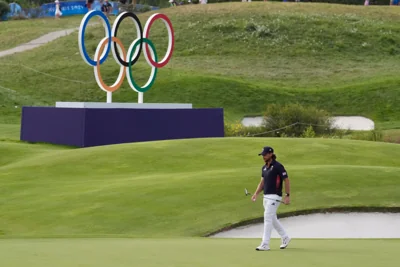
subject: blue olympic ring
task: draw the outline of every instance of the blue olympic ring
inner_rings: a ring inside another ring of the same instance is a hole
[[[82,23],[80,29],[81,29],[80,33],[78,37],[78,40],[80,44],[79,48],[80,48],[85,58],[86,62],[92,66],[96,66],[97,62],[91,59],[86,51],[84,38],[85,30],[90,19],[94,16],[98,16],[102,18],[103,20],[103,25],[107,27],[106,32],[108,38],[108,42],[105,54],[104,54],[103,58],[100,58],[100,64],[104,63],[105,59],[106,60],[110,50],[112,41],[111,34],[112,36],[111,27],[107,17],[102,12],[95,10],[96,11],[89,12],[84,18],[81,23]]]

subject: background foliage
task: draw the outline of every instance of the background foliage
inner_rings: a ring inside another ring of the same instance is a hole
[[[4,15],[8,13],[10,10],[9,6],[6,2],[2,1],[0,1],[0,18]]]

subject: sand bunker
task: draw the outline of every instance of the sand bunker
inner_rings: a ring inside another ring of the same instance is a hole
[[[367,118],[359,116],[336,116],[338,117],[333,117],[333,126],[339,129],[362,130],[372,130],[376,127],[373,126],[375,126],[373,121]]]
[[[334,127],[338,129],[351,130],[372,130],[376,127],[375,126],[373,121],[367,118],[359,116],[335,116],[337,117],[332,117]],[[242,119],[242,124],[245,126],[258,126],[262,125],[263,117],[247,117]]]
[[[279,219],[293,239],[294,238],[400,238],[400,213],[359,213],[354,212],[350,213],[335,213],[317,214],[296,216]],[[262,237],[263,231],[263,223],[240,227],[210,236],[216,238],[258,238]],[[271,238],[278,238],[279,236],[274,229]]]

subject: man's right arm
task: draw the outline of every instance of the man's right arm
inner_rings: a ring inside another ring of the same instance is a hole
[[[264,184],[264,180],[262,176],[261,179],[259,183],[255,192],[252,197],[252,201],[255,201],[257,197],[257,195],[263,190]]]
[[[259,183],[255,193],[255,195],[258,195],[263,189],[264,184],[264,180],[262,176],[260,182],[261,183]]]

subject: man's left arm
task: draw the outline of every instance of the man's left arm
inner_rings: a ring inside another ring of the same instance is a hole
[[[289,195],[285,195],[285,199],[284,200],[285,204],[289,204],[290,202],[290,182],[288,176],[285,180],[284,178],[285,184],[285,192]]]
[[[282,166],[280,172],[280,176],[283,180],[285,184],[285,195],[284,202],[285,204],[289,204],[290,202],[290,181],[287,172],[284,167],[285,166]]]

